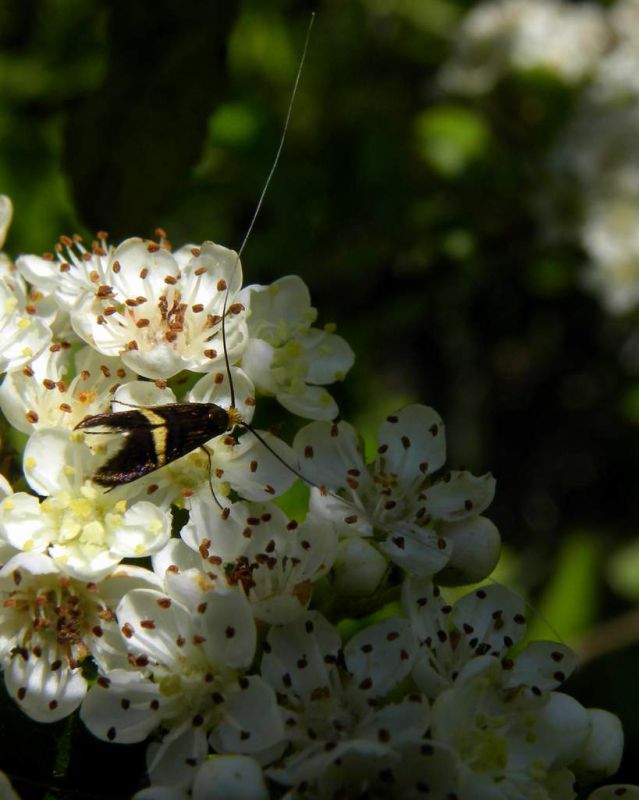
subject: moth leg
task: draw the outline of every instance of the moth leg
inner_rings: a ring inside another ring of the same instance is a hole
[[[208,462],[208,481],[210,490],[213,498],[215,502],[222,511],[224,508],[218,499],[214,491],[211,478],[212,464],[211,458],[211,454],[209,450],[205,445],[201,445],[201,449],[206,453]]]

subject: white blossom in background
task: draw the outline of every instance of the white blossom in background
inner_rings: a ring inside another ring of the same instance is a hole
[[[207,574],[223,577],[229,583],[241,586],[249,600],[255,618],[270,624],[285,624],[293,621],[305,611],[310,602],[314,583],[329,572],[335,558],[337,539],[333,524],[309,512],[302,524],[290,519],[274,504],[235,503],[222,511],[214,507],[199,505],[191,511],[190,519],[181,532],[181,536],[189,547],[198,552],[206,565]],[[159,560],[160,554],[154,558],[154,566]],[[173,539],[168,548],[173,551]],[[182,562],[176,560],[177,565],[182,567]]]
[[[639,204],[639,93],[627,92],[624,100],[619,100],[617,90],[605,90],[609,75],[602,73],[579,103],[576,112],[560,134],[550,155],[548,165],[556,183],[555,190],[569,192],[574,210],[572,216],[567,215],[560,231],[565,238],[573,236],[581,245],[587,257],[582,281],[586,287],[600,297],[603,305],[609,312],[617,314],[628,312],[639,304],[639,244],[636,221]],[[636,31],[635,49],[639,47],[639,26]],[[557,225],[549,220],[548,228],[552,231]]]
[[[21,369],[7,375],[0,387],[0,408],[7,419],[15,428],[29,434],[38,429],[56,427],[72,429],[87,415],[111,411],[110,401],[121,382],[134,380],[136,376],[117,359],[102,356],[90,347],[83,347],[72,356],[69,345],[65,343],[54,343]]]
[[[66,574],[85,580],[97,580],[105,576],[124,558],[139,558],[149,555],[163,546],[170,535],[170,520],[162,509],[147,501],[127,502],[124,488],[109,493],[89,481],[99,461],[75,435],[59,429],[42,429],[33,434],[25,447],[24,462],[25,477],[33,491],[45,498],[40,504],[36,495],[20,492],[5,497],[0,506],[0,535],[10,544],[21,551],[47,553]]]
[[[440,82],[445,89],[472,95],[490,91],[499,80],[510,71],[545,70],[568,84],[575,84],[584,80],[593,72],[608,43],[609,37],[604,11],[598,4],[585,2],[576,4],[559,0],[495,0],[476,4],[466,16],[457,32],[452,56],[440,74]]]
[[[320,488],[312,491],[311,507],[319,514],[334,521],[341,537],[366,537],[381,553],[411,574],[429,576],[439,572],[449,565],[452,582],[458,581],[462,574],[472,575],[471,580],[479,580],[489,574],[499,558],[500,537],[494,525],[480,515],[494,498],[495,482],[491,474],[477,477],[466,471],[440,472],[445,462],[446,446],[444,424],[435,411],[425,406],[412,405],[388,417],[380,427],[376,460],[371,464],[366,464],[356,432],[348,423],[311,423],[297,434],[294,444],[300,463],[301,472]]]
[[[67,716],[79,706],[87,691],[87,682],[82,673],[82,665],[90,655],[97,663],[115,665],[120,641],[114,610],[121,597],[132,588],[158,586],[160,582],[149,570],[133,566],[120,566],[100,582],[71,579],[47,556],[41,553],[18,553],[0,569],[0,595],[3,611],[2,624],[0,628],[0,662],[8,692],[28,716],[39,722],[54,722]]]
[[[249,340],[242,359],[242,366],[261,392],[274,396],[285,409],[303,418],[329,420],[338,414],[337,405],[324,386],[343,379],[354,363],[354,354],[345,340],[328,329],[323,330],[311,327],[317,316],[316,310],[311,306],[308,288],[298,276],[286,276],[267,286],[252,285],[243,290],[241,297],[250,310],[248,321]]]
[[[113,669],[91,688],[82,707],[81,716],[90,730],[101,739],[123,743],[142,741],[151,733],[161,728],[165,733],[149,751],[149,773],[152,783],[162,786],[191,785],[195,768],[206,759],[209,743],[219,752],[257,754],[278,745],[283,739],[284,729],[273,691],[260,676],[245,674],[254,658],[256,645],[256,630],[249,603],[239,590],[219,589],[193,573],[178,574],[167,572],[165,592],[142,589],[129,592],[120,603],[115,613],[130,657],[130,669]]]
[[[466,16],[459,29],[451,56],[439,76],[444,90],[473,96],[490,92],[501,78],[514,72],[542,68],[578,91],[571,114],[557,135],[546,162],[547,174],[541,183],[535,201],[542,232],[547,239],[576,243],[585,253],[581,285],[599,297],[605,309],[614,314],[625,314],[639,305],[639,245],[635,225],[639,198],[639,5],[638,0],[619,0],[607,7],[592,3],[570,3],[559,0],[498,0],[476,4]]]
[[[639,98],[639,79],[637,75],[639,64],[639,51],[637,47],[639,39],[639,3],[635,0],[617,0],[607,9],[607,20],[611,33],[611,44],[601,59],[587,94],[597,101],[611,104],[611,108],[616,104],[635,101]]]

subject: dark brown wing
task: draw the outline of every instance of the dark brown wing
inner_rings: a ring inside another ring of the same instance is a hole
[[[94,482],[103,486],[114,487],[137,479],[157,469],[161,466],[158,462],[153,432],[151,428],[134,428],[126,431],[123,446],[97,470],[93,477]]]
[[[75,430],[84,430],[101,427],[110,429],[114,432],[124,432],[133,430],[137,428],[149,428],[150,424],[148,419],[144,413],[144,409],[119,412],[114,412],[88,416],[75,426]]]
[[[229,416],[225,409],[213,404],[199,403],[184,403],[151,407],[148,410],[158,417],[162,418],[166,426],[165,463],[170,462],[201,446],[211,439],[226,432],[229,427]]]

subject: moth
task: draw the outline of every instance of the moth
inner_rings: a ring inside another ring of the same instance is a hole
[[[215,495],[211,483],[211,456],[206,444],[210,439],[231,431],[239,424],[247,429],[283,464],[292,472],[306,482],[306,478],[280,456],[251,425],[244,421],[235,406],[235,394],[226,345],[226,320],[229,291],[227,287],[222,316],[221,330],[225,363],[230,386],[231,402],[229,409],[210,403],[177,403],[143,407],[133,407],[129,410],[86,416],[74,429],[92,433],[122,433],[124,440],[122,447],[100,467],[93,476],[93,482],[110,489],[131,482],[160,468],[198,448],[203,449],[209,460],[209,484],[215,500]],[[315,14],[312,13],[310,20],[277,151],[246,233],[237,254],[238,263],[249,237],[281,155],[301,74],[305,59]]]
[[[111,488],[133,481],[164,466],[198,448],[202,448],[210,456],[204,444],[209,440],[231,430],[243,420],[235,408],[225,409],[215,404],[190,402],[167,404],[88,416],[75,426],[75,430],[87,430],[91,433],[100,433],[91,429],[99,428],[111,432],[123,434],[124,442],[121,448],[98,469],[92,478],[95,483]]]

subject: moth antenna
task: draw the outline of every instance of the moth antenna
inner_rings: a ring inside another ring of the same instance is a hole
[[[241,426],[247,429],[273,456],[291,472],[299,478],[306,484],[318,489],[322,492],[331,493],[326,491],[325,487],[319,485],[314,482],[300,472],[300,471],[293,467],[271,447],[261,434],[246,422],[242,421]]]
[[[563,636],[558,631],[543,612],[521,593],[508,586],[508,590],[515,594],[536,617],[541,620],[548,629],[552,635],[556,636],[556,641],[564,646],[568,646]],[[504,586],[500,582],[489,576],[487,580],[493,585]]]
[[[118,404],[132,408],[147,408],[147,406],[136,404],[127,403],[127,402],[116,399],[111,400],[112,405],[117,403]]]
[[[238,251],[234,269],[236,268],[253,228],[278,164],[283,148],[293,109],[295,99],[309,44],[311,32],[316,13],[312,11],[306,32],[305,40],[289,102],[284,124],[274,159],[261,192],[251,220]],[[231,407],[235,408],[235,393],[228,355],[225,324],[230,285],[230,281],[224,299],[222,319],[222,339],[226,369],[229,381],[231,400]]]

